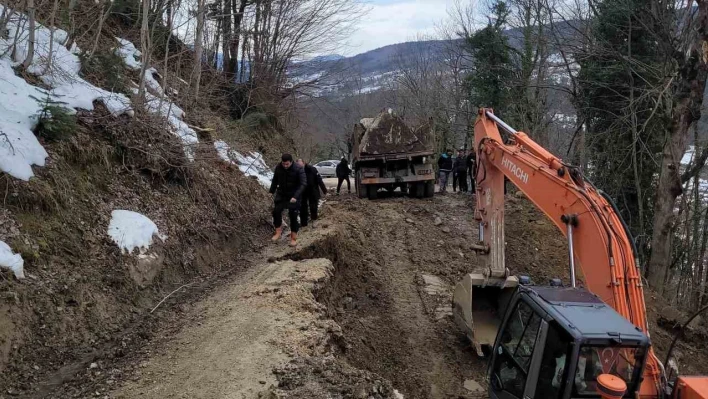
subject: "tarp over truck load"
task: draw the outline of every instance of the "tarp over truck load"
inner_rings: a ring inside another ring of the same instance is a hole
[[[365,118],[355,128],[355,133],[356,137],[355,142],[360,146],[358,147],[360,155],[375,155],[409,153],[419,153],[432,151],[430,132],[429,126],[425,125],[418,129],[412,130],[406,125],[401,117],[389,112],[383,112],[375,118]]]

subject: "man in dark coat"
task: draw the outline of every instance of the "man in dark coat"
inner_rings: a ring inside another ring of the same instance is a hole
[[[439,175],[439,187],[441,193],[446,193],[447,183],[449,176],[453,169],[452,150],[448,150],[441,155],[438,161]]]
[[[467,192],[467,159],[464,150],[459,150],[453,166],[454,171],[453,186],[453,191],[456,191],[456,183],[459,187],[461,192]]]
[[[467,156],[467,164],[468,174],[470,178],[470,184],[470,190],[473,195],[475,192],[476,178],[475,174],[476,166],[476,156],[474,150],[472,148]]]
[[[282,212],[287,208],[289,215],[291,232],[290,237],[290,246],[296,246],[297,234],[299,230],[298,215],[300,204],[301,196],[307,185],[307,181],[305,170],[293,162],[293,157],[289,154],[283,154],[281,158],[281,163],[276,167],[270,189],[270,194],[275,194],[274,199],[273,221],[276,232],[272,239],[273,241],[277,241],[281,238],[282,232]]]
[[[336,168],[336,173],[338,180],[337,195],[339,195],[342,184],[346,179],[348,192],[351,193],[351,186],[350,179],[351,169],[349,168],[348,161],[343,157],[339,163]]]
[[[300,214],[300,224],[302,228],[308,226],[308,220],[311,215],[312,225],[315,228],[315,222],[318,218],[318,208],[320,197],[320,190],[325,194],[327,193],[327,189],[320,174],[316,168],[300,159],[296,160],[296,164],[304,169],[307,179],[307,185],[302,195]]]

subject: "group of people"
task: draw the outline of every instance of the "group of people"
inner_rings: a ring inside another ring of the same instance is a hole
[[[316,168],[300,159],[294,161],[292,154],[283,154],[280,162],[275,169],[269,192],[274,195],[273,223],[276,231],[272,238],[274,242],[281,239],[283,230],[283,212],[287,209],[290,222],[290,240],[289,245],[293,247],[297,245],[297,237],[301,227],[307,227],[311,220],[313,227],[318,217],[318,210],[321,193],[327,195],[327,189],[321,176]],[[338,164],[336,172],[339,179],[337,190],[338,195],[342,184],[345,179],[350,192],[349,176],[351,171],[345,158]]]
[[[458,152],[457,156],[453,160],[453,151],[448,149],[445,153],[442,154],[438,160],[439,178],[438,184],[440,193],[446,193],[450,175],[454,176],[452,184],[455,193],[459,185],[460,192],[467,193],[469,189],[474,194],[475,184],[474,172],[476,159],[474,151],[461,149]]]

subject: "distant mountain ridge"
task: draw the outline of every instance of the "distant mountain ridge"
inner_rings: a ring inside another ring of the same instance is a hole
[[[364,93],[375,91],[387,86],[401,67],[414,60],[413,55],[424,53],[439,52],[443,55],[443,51],[446,47],[460,44],[464,39],[446,40],[411,41],[389,45],[348,57],[344,57],[338,54],[319,56],[307,61],[300,62],[291,66],[289,75],[293,84],[310,82],[314,82],[313,86],[317,86],[313,94],[319,96],[329,96],[352,90]],[[571,46],[581,29],[580,22],[571,20],[557,25],[554,30],[562,37],[558,39],[549,37],[549,43],[559,43],[563,46]],[[523,43],[523,31],[519,29],[509,29],[504,32],[507,37],[510,47],[520,49]]]

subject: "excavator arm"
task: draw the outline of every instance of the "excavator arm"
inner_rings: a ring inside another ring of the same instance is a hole
[[[504,257],[504,190],[505,178],[511,182],[551,220],[567,238],[569,246],[571,285],[576,285],[575,269],[579,270],[584,280],[585,287],[648,335],[648,323],[641,277],[634,248],[627,228],[610,198],[584,178],[580,170],[565,163],[529,138],[525,133],[515,131],[494,115],[491,109],[480,109],[475,128],[477,199],[476,217],[480,224],[480,238],[490,254],[483,274],[489,281],[508,278]],[[654,352],[650,349],[638,397],[656,398],[661,396],[664,384],[664,369]],[[499,130],[500,125],[509,135],[507,141],[503,140]]]

